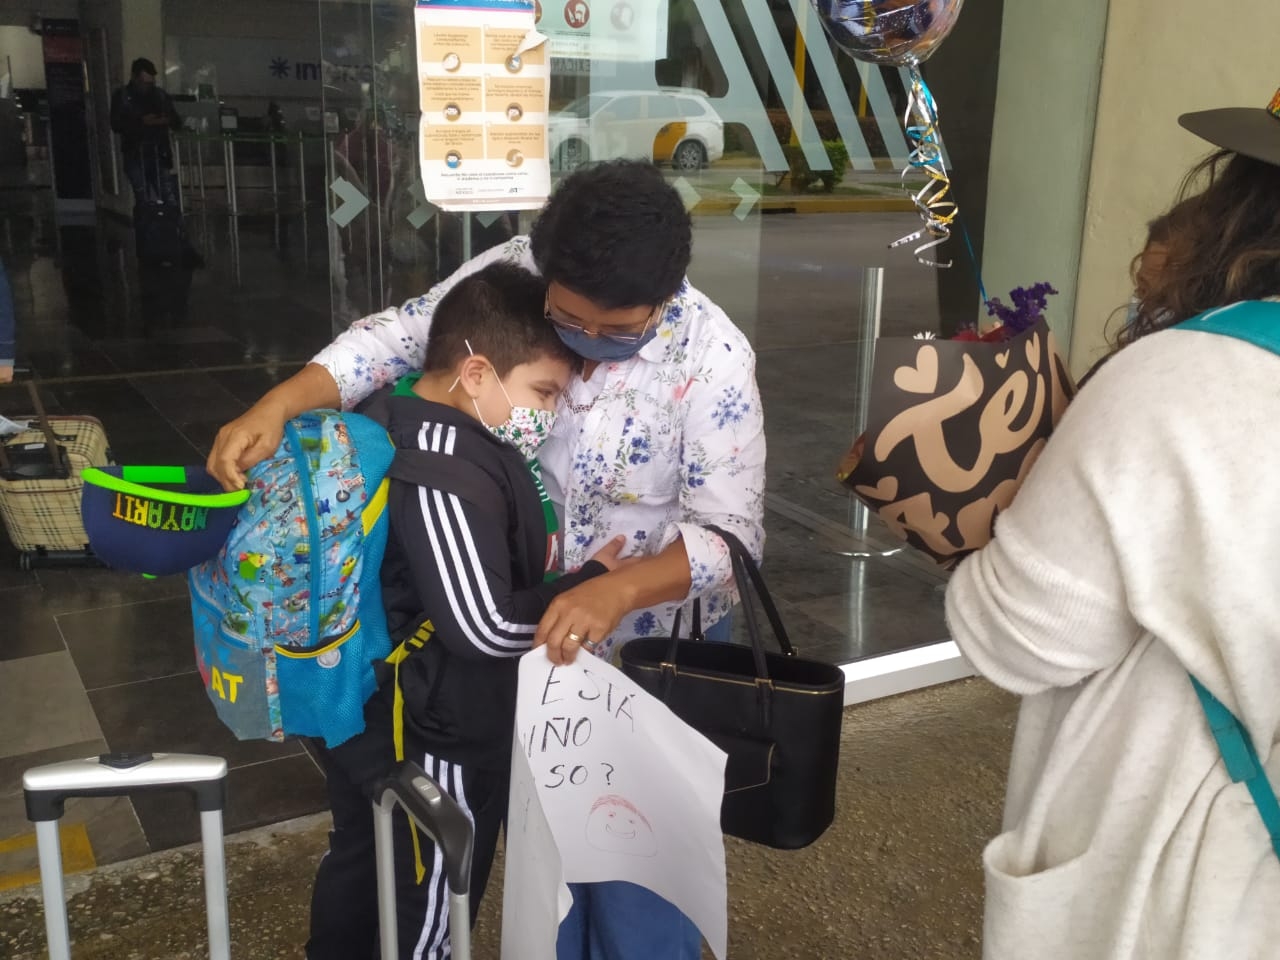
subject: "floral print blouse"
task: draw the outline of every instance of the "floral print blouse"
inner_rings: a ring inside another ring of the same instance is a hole
[[[664,309],[655,337],[629,360],[600,364],[589,381],[575,378],[559,405],[556,423],[539,456],[546,488],[563,519],[565,569],[577,568],[614,535],[625,534],[628,541],[622,555],[655,554],[682,536],[690,564],[691,590],[686,600],[630,613],[596,652],[607,658],[618,643],[634,637],[669,635],[675,611],[694,597],[702,597],[704,628],[720,620],[737,600],[728,552],[723,540],[703,526],[711,523],[736,534],[758,560],[762,553],[766,446],[753,349],[721,310],[686,280]],[[519,236],[474,258],[424,296],[357,321],[312,360],[333,375],[348,410],[376,389],[422,366],[433,307],[457,280],[496,261],[510,261],[536,272],[527,237]]]

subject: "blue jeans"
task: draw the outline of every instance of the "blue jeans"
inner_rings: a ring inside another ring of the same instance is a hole
[[[557,960],[700,960],[702,940],[697,927],[672,904],[643,887],[622,880],[588,884],[569,884],[573,897],[573,906],[561,925],[557,942]]]
[[[0,260],[0,366],[12,366],[15,359],[15,312],[9,279],[4,264]]]
[[[723,618],[704,630],[705,641],[726,643],[731,641],[732,623],[733,615],[731,610]]]

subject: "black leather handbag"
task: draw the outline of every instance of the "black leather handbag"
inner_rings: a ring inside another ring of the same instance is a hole
[[[844,673],[834,665],[798,657],[755,562],[736,536],[710,526],[729,546],[751,646],[703,641],[697,601],[694,607],[694,627],[690,639],[680,639],[680,618],[677,614],[671,638],[641,638],[624,644],[621,654],[622,669],[632,679],[728,754],[721,820],[724,833],[779,849],[798,849],[815,841],[833,821],[844,687]],[[753,589],[783,652],[766,651],[759,621],[751,601]]]

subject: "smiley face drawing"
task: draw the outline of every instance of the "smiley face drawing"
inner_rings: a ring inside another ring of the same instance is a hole
[[[625,797],[610,794],[601,796],[593,803],[586,826],[586,837],[589,845],[606,852],[619,853],[640,857],[651,857],[657,854],[656,838],[648,819]]]

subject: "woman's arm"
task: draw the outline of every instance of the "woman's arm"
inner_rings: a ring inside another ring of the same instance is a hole
[[[245,471],[275,452],[281,443],[285,422],[308,410],[337,406],[340,399],[337,383],[324,367],[310,362],[298,373],[273,388],[246,412],[220,429],[207,461],[207,470],[228,490],[244,489]]]
[[[1154,634],[1197,676],[1219,692],[1226,688],[1223,657],[1272,631],[1258,602],[1259,573],[1268,584],[1280,555],[1270,518],[1280,514],[1280,502],[1268,480],[1276,459],[1267,440],[1275,418],[1274,383],[1280,359],[1243,343],[1207,333],[1171,331],[1151,336],[1117,354],[1074,401],[1011,506],[998,518],[994,541],[958,566],[947,591],[947,621],[961,650],[984,676],[1011,692],[1025,695],[1072,685],[1121,662],[1142,635]]]
[[[610,635],[628,612],[686,598],[690,589],[690,565],[683,541],[678,539],[656,555],[628,562],[619,568],[563,592],[550,603],[533,639],[533,647],[547,645],[549,658],[556,664],[572,662],[576,656],[578,644],[566,641],[570,631],[584,639],[602,640]]]
[[[684,397],[683,441],[679,471],[680,518],[676,526],[687,557],[690,577],[687,591],[673,600],[693,599],[733,581],[732,563],[726,543],[706,526],[716,525],[737,536],[757,563],[762,559],[764,546],[763,505],[765,491],[766,445],[762,404],[756,378],[756,358],[744,336],[739,335],[726,341],[710,344],[701,361],[703,377],[689,384]]]
[[[457,281],[495,261],[519,259],[525,247],[510,242],[474,257],[424,296],[357,321],[294,376],[275,387],[244,414],[222,427],[217,436],[207,462],[207,470],[229,490],[243,489],[246,470],[275,452],[283,435],[284,423],[305,411],[324,407],[350,409],[378,388],[422,367],[432,312],[436,304]]]

